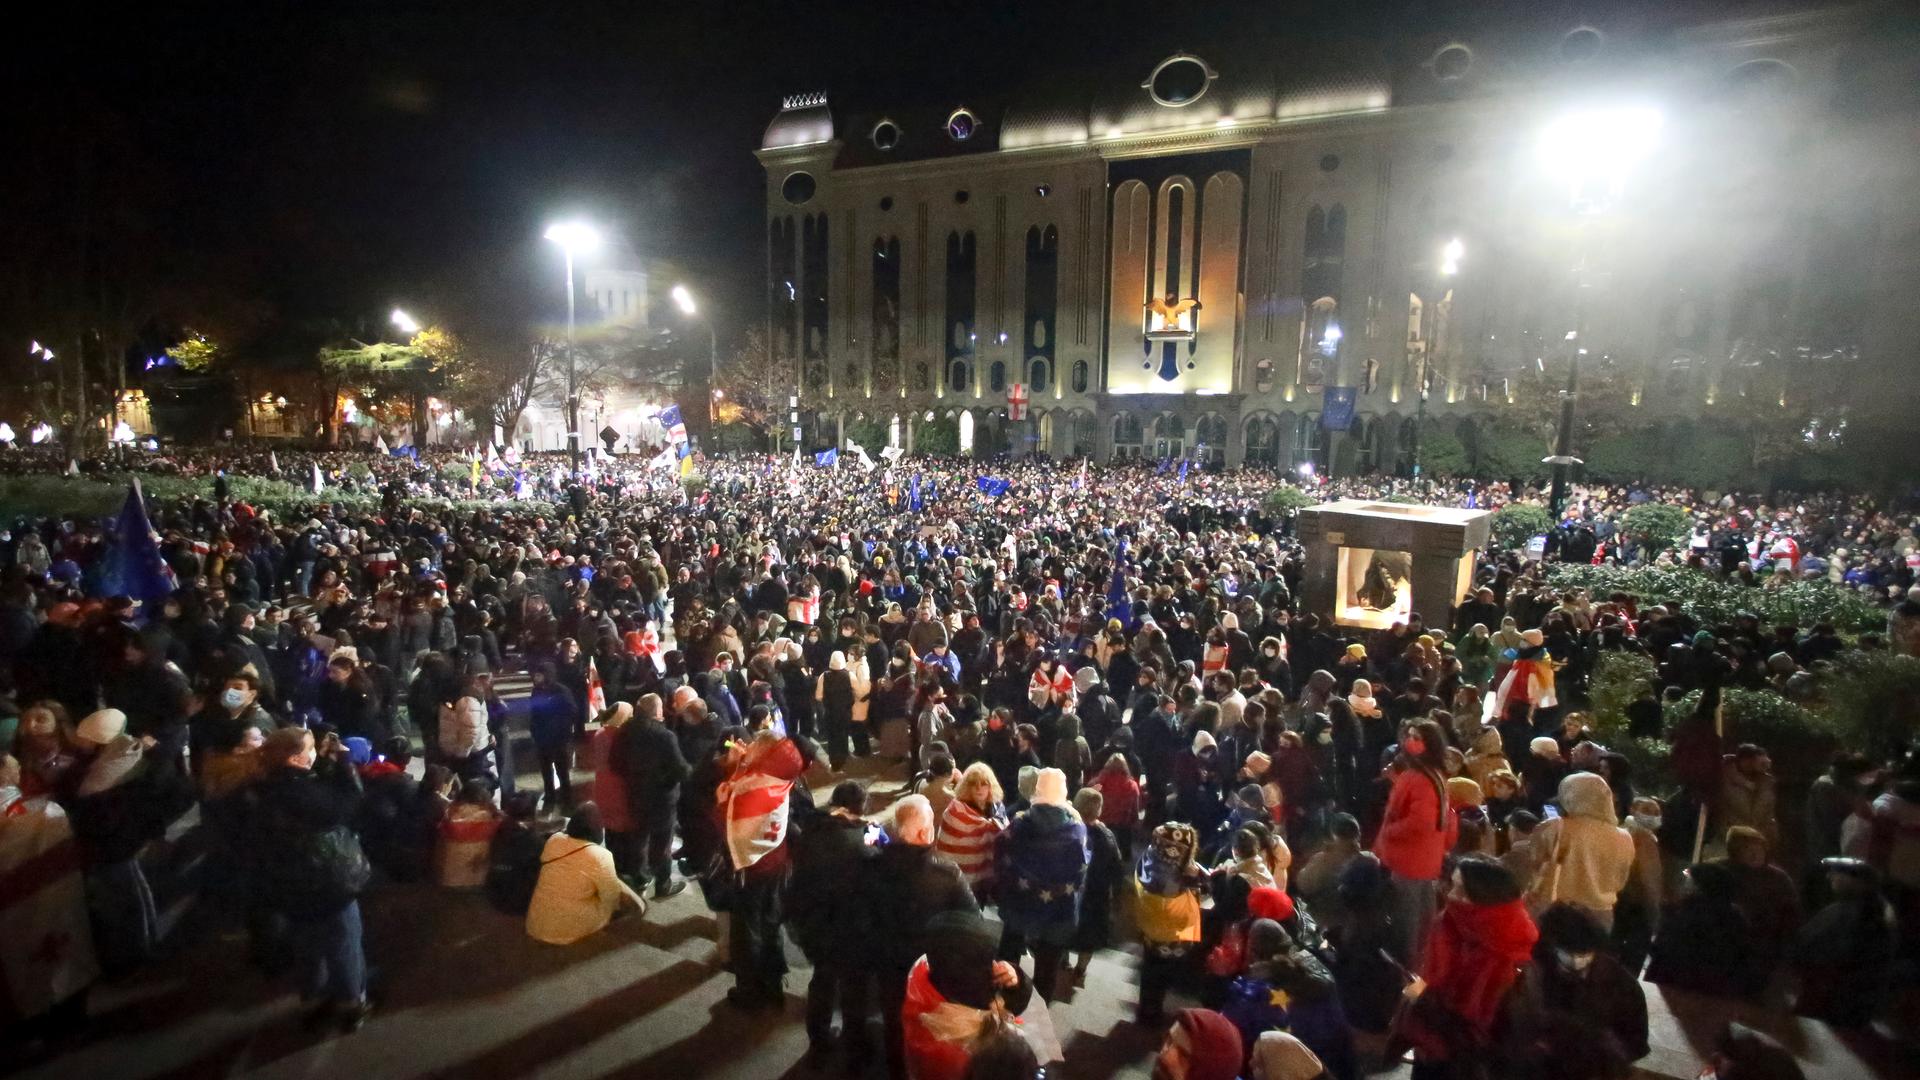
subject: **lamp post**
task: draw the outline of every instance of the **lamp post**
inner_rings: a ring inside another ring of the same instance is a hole
[[[1424,356],[1416,386],[1417,401],[1412,451],[1412,477],[1417,482],[1422,474],[1422,438],[1426,408],[1431,381],[1431,367],[1434,361],[1433,348],[1432,314],[1423,313],[1423,319],[1427,324],[1424,328]],[[1465,253],[1463,242],[1455,236],[1442,247],[1438,274],[1443,282],[1457,275],[1460,262]]]
[[[567,410],[566,415],[570,476],[575,479],[579,477],[580,438],[578,408],[579,400],[574,334],[576,301],[573,275],[574,257],[596,251],[601,242],[600,234],[592,226],[577,222],[552,224],[544,231],[544,238],[560,245],[564,255],[567,308],[566,367]]]
[[[1663,118],[1658,110],[1645,107],[1620,107],[1577,111],[1560,117],[1547,127],[1538,147],[1543,165],[1565,186],[1568,208],[1577,220],[1574,267],[1575,283],[1574,326],[1566,334],[1569,356],[1568,379],[1561,398],[1561,415],[1552,454],[1542,460],[1554,467],[1549,509],[1557,525],[1565,509],[1572,466],[1582,463],[1571,450],[1577,400],[1580,358],[1585,352],[1589,249],[1589,221],[1609,210],[1619,200],[1628,171],[1648,156],[1657,142]]]
[[[706,398],[709,435],[716,418],[717,372],[717,334],[711,318],[699,316],[695,298],[685,284],[676,284],[670,291],[671,297],[681,312],[688,317],[698,317],[704,322],[709,334],[709,374]]]

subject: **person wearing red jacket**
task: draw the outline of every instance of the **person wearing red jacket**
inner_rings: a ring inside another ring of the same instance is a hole
[[[1413,980],[1404,991],[1409,1003],[1396,1020],[1388,1054],[1394,1055],[1402,1042],[1414,1048],[1414,1080],[1473,1075],[1475,1066],[1486,1066],[1493,1051],[1503,1002],[1530,958],[1539,933],[1523,902],[1521,886],[1509,870],[1492,857],[1476,854],[1463,857],[1455,865],[1449,903],[1435,922]]]
[[[1444,860],[1457,840],[1458,820],[1445,795],[1445,736],[1437,723],[1425,719],[1406,726],[1393,767],[1395,775],[1381,826],[1372,849],[1390,874],[1394,898],[1394,919],[1406,957],[1418,957],[1434,915]]]

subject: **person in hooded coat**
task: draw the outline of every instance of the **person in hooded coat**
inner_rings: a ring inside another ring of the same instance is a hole
[[[1068,803],[1065,776],[1058,768],[1039,771],[1030,807],[1014,817],[998,843],[996,862],[999,913],[1006,926],[1001,957],[1015,962],[1028,948],[1034,953],[1035,984],[1044,999],[1053,1001],[1060,964],[1078,926],[1080,899],[1090,859],[1085,825]]]
[[[1591,917],[1605,931],[1612,932],[1616,902],[1634,872],[1636,852],[1633,838],[1618,824],[1610,788],[1602,777],[1590,772],[1575,772],[1561,780],[1556,800],[1561,816],[1543,822],[1528,841],[1540,861],[1530,895],[1540,909],[1551,903],[1570,903]]]
[[[1756,970],[1752,962],[1757,951],[1750,922],[1735,902],[1736,891],[1732,874],[1723,864],[1699,863],[1684,871],[1685,890],[1679,902],[1666,913],[1653,943],[1645,977],[1647,981],[1720,997],[1747,997],[1756,993],[1767,973]]]

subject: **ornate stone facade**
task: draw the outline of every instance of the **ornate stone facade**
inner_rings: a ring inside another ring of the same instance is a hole
[[[1874,385],[1909,347],[1913,304],[1874,280],[1875,267],[1914,268],[1917,158],[1912,140],[1885,137],[1910,125],[1914,52],[1879,34],[1883,9],[1868,8],[1662,28],[1550,25],[1431,33],[1343,53],[1303,38],[1281,55],[1236,42],[1115,66],[1105,83],[957,102],[869,102],[814,93],[787,98],[757,152],[767,171],[769,340],[792,364],[808,437],[822,443],[882,424],[908,442],[933,423],[973,451],[1163,457],[1353,472],[1410,470],[1416,416],[1467,433],[1505,408],[1519,379],[1559,379],[1576,347],[1589,371],[1627,384],[1649,411],[1699,412],[1727,394]],[[1644,156],[1633,165],[1543,149],[1564,117],[1651,116]],[[1355,421],[1346,431],[1322,430],[1327,390],[1335,386],[1355,389]],[[1030,419],[1006,419],[1009,387],[1027,389]],[[1906,75],[1906,105],[1873,97]]]

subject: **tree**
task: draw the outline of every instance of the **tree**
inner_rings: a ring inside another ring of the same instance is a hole
[[[350,345],[323,348],[319,355],[321,369],[331,376],[336,388],[350,384],[372,389],[376,394],[384,391],[400,397],[410,418],[415,446],[426,443],[426,396],[440,388],[444,378],[424,349],[416,344],[375,343],[371,346],[354,340]],[[336,438],[333,410],[329,408],[327,431],[329,442]],[[429,344],[442,348],[452,347],[444,343],[429,340]]]
[[[756,325],[749,327],[738,346],[721,360],[716,387],[723,395],[721,402],[723,410],[743,421],[757,425],[776,433],[786,425],[787,399],[796,391],[791,357],[779,356],[764,328]]]
[[[441,367],[447,373],[448,399],[469,416],[484,420],[490,428],[498,428],[510,441],[526,408],[551,377],[562,356],[564,343],[542,334],[530,340],[474,343],[461,339],[442,354]]]
[[[1511,550],[1524,548],[1532,538],[1546,533],[1552,528],[1553,520],[1548,511],[1536,505],[1521,503],[1515,503],[1503,507],[1495,513],[1492,522],[1492,531],[1495,539],[1502,549]]]
[[[1690,533],[1692,526],[1691,515],[1683,508],[1663,503],[1646,502],[1629,508],[1622,517],[1622,532],[1648,552],[1655,553],[1677,545]]]
[[[189,331],[187,337],[177,344],[166,349],[166,355],[185,371],[202,372],[211,370],[226,357],[218,344],[203,335]]]

